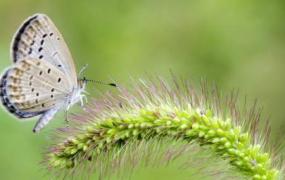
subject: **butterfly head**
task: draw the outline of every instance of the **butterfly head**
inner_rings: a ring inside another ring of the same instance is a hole
[[[78,79],[78,86],[80,89],[84,89],[88,81],[84,76],[82,79]]]

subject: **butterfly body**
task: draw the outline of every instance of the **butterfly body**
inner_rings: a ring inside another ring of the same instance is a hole
[[[54,116],[60,109],[68,110],[71,106],[80,101],[83,103],[85,83],[80,83],[77,76],[73,60],[65,42],[62,36],[49,18],[43,14],[36,14],[25,21],[16,33],[12,42],[11,51],[11,56],[14,64],[3,73],[0,83],[0,95],[3,106],[11,113],[20,119],[29,118],[36,116],[41,116],[32,131],[36,132],[40,131]]]

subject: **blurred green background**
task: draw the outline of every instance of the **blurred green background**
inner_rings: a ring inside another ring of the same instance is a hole
[[[285,94],[285,1],[279,0],[268,1],[262,0],[253,0],[249,1],[241,0],[202,0],[180,0],[176,1],[166,0],[149,0],[143,1],[121,0],[100,1],[94,0],[84,0],[78,1],[64,0],[60,1],[54,0],[47,1],[41,0],[20,0],[22,1],[0,0],[0,69],[3,70],[11,64],[9,54],[10,42],[14,33],[23,20],[35,13],[39,12],[48,14],[62,33],[72,53],[78,70],[86,63],[90,64],[85,73],[89,78],[108,81],[111,79],[127,85],[130,76],[135,77],[145,77],[147,73],[170,78],[170,69],[176,74],[198,83],[201,78],[205,78],[212,82],[216,82],[223,92],[227,92],[234,88],[238,88],[242,94],[246,95],[252,99],[257,98],[264,108],[263,114],[270,117],[273,127],[273,133],[280,138],[284,138],[285,116],[284,110]],[[0,179],[49,179],[50,177],[39,163],[46,145],[49,141],[49,134],[57,123],[62,123],[62,115],[58,116],[54,122],[39,134],[32,134],[32,127],[36,121],[20,122],[1,109],[0,114]],[[157,170],[138,175],[142,180],[145,174],[150,179],[155,179],[166,172]],[[165,179],[175,177],[175,172],[166,174]]]

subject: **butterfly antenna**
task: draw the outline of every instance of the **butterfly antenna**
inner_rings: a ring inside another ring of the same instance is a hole
[[[88,64],[85,64],[81,70],[80,69],[79,76],[81,76],[88,66]]]
[[[86,79],[85,76],[82,80],[82,81],[95,83],[103,85],[106,85],[114,87],[118,87],[117,84],[113,83],[106,83],[101,81],[95,80]]]

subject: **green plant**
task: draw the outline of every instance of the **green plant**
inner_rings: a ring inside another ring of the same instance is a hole
[[[174,79],[172,86],[161,79],[160,80],[140,81],[132,91],[120,87],[117,95],[108,93],[100,100],[93,100],[87,105],[82,113],[73,115],[72,120],[68,127],[59,129],[54,144],[46,154],[45,161],[50,169],[65,170],[64,173],[82,171],[82,167],[93,167],[91,172],[100,168],[100,174],[110,174],[115,163],[116,169],[121,168],[132,162],[134,167],[141,162],[145,162],[145,158],[156,159],[159,153],[153,153],[146,148],[162,142],[182,142],[189,146],[194,144],[208,149],[217,157],[226,161],[241,177],[245,176],[254,179],[276,179],[281,176],[281,163],[278,156],[270,150],[269,135],[269,126],[260,126],[260,112],[255,103],[252,107],[243,104],[244,110],[237,105],[237,92],[233,92],[227,97],[223,99],[215,88],[208,88],[204,83],[199,90],[195,89],[187,82]],[[139,143],[149,144],[140,148],[140,154],[146,153],[146,156],[140,156],[130,161],[123,154],[127,152],[137,156],[125,147],[139,148]],[[164,162],[166,158],[161,158],[158,162]],[[162,148],[155,146],[165,152]]]

